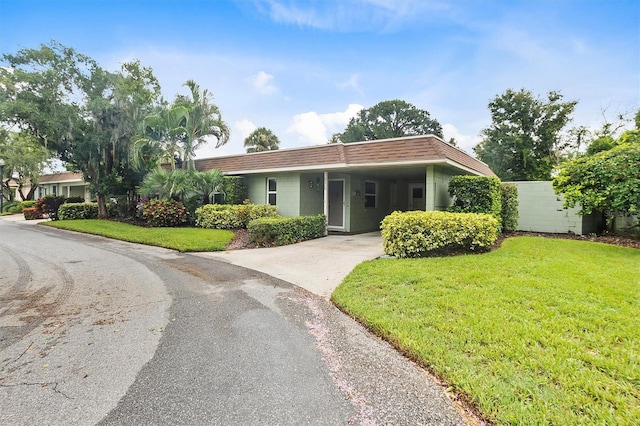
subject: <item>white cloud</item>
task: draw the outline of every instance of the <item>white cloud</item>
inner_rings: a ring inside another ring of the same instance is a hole
[[[352,74],[347,81],[338,84],[338,87],[345,89],[349,89],[354,91],[357,93],[362,96],[363,92],[359,82],[360,78],[360,74]]]
[[[271,83],[273,82],[274,76],[263,71],[260,71],[255,75],[251,77],[251,82],[255,90],[259,93],[265,95],[269,95],[277,92],[277,87]]]
[[[473,147],[478,144],[481,140],[479,136],[472,136],[461,133],[459,131],[453,124],[446,124],[442,125],[443,131],[443,139],[448,142],[452,138],[456,140],[457,147],[473,155]]]
[[[235,122],[235,128],[240,131],[243,140],[247,138],[253,131],[257,129],[257,126],[252,122],[246,119],[237,122]]]
[[[333,133],[344,130],[350,119],[356,115],[364,106],[357,104],[349,104],[346,110],[342,112],[320,114],[314,111],[298,114],[293,117],[292,123],[287,130],[287,133],[291,133],[297,136],[300,141],[305,142],[311,145],[327,143]]]

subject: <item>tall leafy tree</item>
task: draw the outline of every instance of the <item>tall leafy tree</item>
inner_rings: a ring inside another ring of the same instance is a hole
[[[42,145],[55,151],[59,159],[66,163],[70,169],[81,172],[97,198],[100,216],[106,216],[106,198],[114,192],[122,190],[123,178],[129,172],[131,147],[139,128],[139,124],[149,112],[159,96],[160,87],[150,68],[142,67],[138,61],[123,64],[119,72],[110,72],[103,69],[92,59],[58,43],[53,42],[38,49],[24,49],[14,54],[2,55],[6,66],[0,70],[0,121],[17,125],[35,137]]]
[[[165,103],[153,113],[145,118],[143,135],[136,143],[134,154],[138,164],[146,164],[150,158],[156,158],[160,161],[167,161],[171,163],[174,170],[176,160],[181,164],[181,168],[187,169],[195,156],[196,149],[207,143],[209,138],[215,138],[217,148],[227,143],[230,135],[229,127],[223,120],[218,106],[213,103],[213,96],[207,89],[201,90],[199,85],[193,80],[188,80],[184,85],[189,88],[190,95],[177,95],[174,101],[169,105]]]
[[[395,99],[381,102],[370,108],[361,110],[356,116],[351,119],[343,132],[339,134],[333,135],[330,142],[340,141],[344,143],[375,140],[407,136],[431,134],[441,137],[443,136],[441,124],[431,117],[428,111],[419,109],[414,105],[402,100]]]
[[[32,200],[38,185],[39,180],[43,173],[45,168],[51,164],[50,158],[52,157],[51,153],[45,148],[32,136],[28,133],[24,132],[19,133],[2,131],[0,135],[0,158],[5,159],[5,175],[8,179],[3,179],[2,184],[7,193],[10,189],[7,182],[11,179],[17,184],[17,190],[22,200]],[[25,194],[25,188],[29,189]]]
[[[266,151],[273,150],[278,150],[280,141],[276,135],[271,130],[264,127],[259,127],[250,134],[244,141],[244,146],[247,150],[247,153]]]
[[[589,214],[595,211],[608,213],[607,218],[609,222],[615,217],[614,213],[640,213],[640,109],[636,117],[636,128],[632,130],[627,130],[611,143],[609,148],[605,147],[600,138],[595,139],[590,147],[597,143],[598,150],[589,150],[582,156],[566,163],[561,166],[559,174],[552,180],[555,192],[563,195],[565,206],[572,207],[579,205],[582,213]]]
[[[528,180],[550,180],[553,169],[559,164],[564,147],[560,132],[570,120],[577,101],[562,102],[562,94],[554,91],[549,92],[546,100],[535,98],[530,92],[523,89],[516,91],[509,89],[504,93],[497,96],[489,103],[492,121],[491,125],[482,131],[483,140],[473,148],[478,158],[483,161],[503,180],[509,181]]]

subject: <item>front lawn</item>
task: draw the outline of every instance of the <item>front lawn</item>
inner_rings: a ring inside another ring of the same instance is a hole
[[[341,308],[449,383],[456,392],[475,406],[486,419],[499,424],[640,424],[640,250],[596,243],[535,237],[517,237],[504,240],[500,249],[481,255],[417,259],[381,259],[360,264],[334,292],[332,299]]]
[[[221,251],[226,249],[234,235],[232,231],[224,230],[182,227],[176,228],[156,228],[142,227],[114,221],[95,219],[86,219],[82,220],[64,220],[45,222],[40,223],[57,228],[92,234],[125,241],[168,248],[183,252]]]

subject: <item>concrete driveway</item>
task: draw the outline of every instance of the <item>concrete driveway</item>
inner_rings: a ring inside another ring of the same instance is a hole
[[[298,286],[325,298],[329,298],[333,291],[351,271],[355,266],[364,261],[374,259],[383,255],[382,241],[379,231],[356,235],[334,235],[290,245],[278,247],[204,253],[197,253],[198,256],[219,260],[235,265],[262,272]]]

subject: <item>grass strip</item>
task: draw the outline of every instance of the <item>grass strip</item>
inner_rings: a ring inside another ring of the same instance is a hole
[[[81,220],[66,220],[42,222],[45,226],[97,235],[119,240],[167,248],[183,252],[224,251],[234,236],[233,231],[185,227],[173,228],[156,228],[142,227],[115,221],[96,219],[83,219]]]
[[[480,255],[417,259],[381,259],[360,264],[334,292],[332,299],[338,306],[445,380],[476,407],[487,420],[500,424],[640,424],[640,250],[588,242],[530,237],[506,239],[499,250]]]

